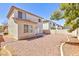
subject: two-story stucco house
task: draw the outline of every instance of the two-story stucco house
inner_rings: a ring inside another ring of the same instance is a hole
[[[16,39],[23,39],[32,37],[37,36],[41,36],[43,33],[43,23],[42,19],[44,19],[42,17],[38,16],[27,11],[21,9],[14,6],[12,6],[9,11],[7,16],[8,18],[8,31],[9,35]]]

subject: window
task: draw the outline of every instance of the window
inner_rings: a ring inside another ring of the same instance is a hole
[[[41,19],[38,19],[39,22],[41,22]]]
[[[26,13],[22,13],[23,16],[21,17],[24,19],[26,19]]]
[[[33,30],[31,25],[29,25],[29,31],[31,34],[32,30]]]
[[[27,32],[31,33],[32,31],[32,26],[30,25],[24,25],[24,33],[28,33]]]
[[[22,12],[18,11],[18,18],[21,18],[22,20]]]
[[[53,26],[55,26],[55,23],[53,23]]]
[[[24,25],[24,33],[28,32],[28,25]]]

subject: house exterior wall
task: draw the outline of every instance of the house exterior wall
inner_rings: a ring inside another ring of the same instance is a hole
[[[10,36],[16,38],[14,39],[18,39],[18,24],[15,23],[13,19],[10,19],[8,22],[8,33]]]
[[[50,34],[50,22],[43,22],[43,33],[46,34]]]
[[[79,27],[77,30],[77,37],[79,41]]]
[[[28,19],[34,22],[38,22],[38,20],[39,18],[34,16],[27,13],[26,14],[26,19]]]
[[[39,23],[38,23],[35,29],[35,32],[36,34],[41,33],[39,34],[43,33],[43,22]]]
[[[47,22],[45,23],[43,23],[43,30],[50,30],[50,26],[48,25],[51,25]]]
[[[30,20],[34,22],[38,22],[38,18],[39,20],[40,18],[35,16],[28,13],[26,13],[22,11],[21,10],[23,19]],[[18,18],[18,11],[21,11],[19,10],[15,10],[14,13],[14,17]]]
[[[36,34],[34,32],[36,25],[29,22],[25,23],[22,23],[18,24],[18,32],[19,36],[18,34],[19,39],[22,39],[32,37]],[[24,25],[31,25],[32,27],[32,32],[28,32],[24,33]]]
[[[71,34],[73,36],[77,37],[77,30],[78,29],[74,30]]]
[[[20,39],[21,39],[33,37],[37,34],[39,34],[43,33],[42,27],[43,29],[42,25],[42,21],[41,23],[34,24],[29,22],[23,23],[22,22],[18,24],[18,32],[19,36],[18,34],[19,38]],[[24,25],[31,25],[32,27],[32,32],[28,32],[24,33]]]
[[[12,15],[11,16],[8,21],[8,34],[12,37],[16,39],[18,39],[18,23],[17,25],[12,17],[16,16],[18,16],[13,13],[17,11],[15,10],[14,10]]]
[[[78,41],[79,39],[79,28],[78,28],[72,32],[72,35],[76,37],[77,37]]]
[[[38,22],[35,24],[30,22],[25,21],[27,22],[22,22],[18,19],[18,23],[16,23],[14,19],[12,17],[18,18],[18,14],[18,10],[15,9],[10,17],[8,21],[8,29],[9,35],[10,35],[16,38],[17,39],[22,39],[32,37],[36,34],[43,33],[43,29],[42,24],[43,26],[42,19],[41,22],[39,22],[38,21],[40,18],[33,15],[31,15],[22,11],[21,12],[23,13],[22,16],[23,17],[22,20],[25,19],[26,20],[30,20],[34,22]],[[30,33],[26,32],[28,33],[24,33],[24,25],[32,25],[33,29],[31,30],[34,30]],[[19,11],[20,11],[20,10],[19,9]],[[25,14],[26,14],[26,15],[25,16]]]

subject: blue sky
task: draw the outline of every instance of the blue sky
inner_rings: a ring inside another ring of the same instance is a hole
[[[32,13],[40,16],[46,19],[50,19],[50,17],[51,13],[58,9],[59,8],[59,4],[57,3],[24,3],[26,4],[22,3],[21,4],[19,3],[15,3],[17,4],[11,3],[0,3],[0,23],[6,23],[8,21],[7,17],[6,17],[11,6],[15,6],[23,9]],[[62,20],[58,21],[55,22],[58,24],[63,25],[64,21]]]

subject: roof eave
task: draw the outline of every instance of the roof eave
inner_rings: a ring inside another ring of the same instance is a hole
[[[12,6],[9,11],[7,17],[8,18],[9,18],[13,10],[16,9],[21,10],[30,14],[40,18],[43,19],[44,19],[44,18],[31,13],[27,11],[21,9],[14,6]]]

